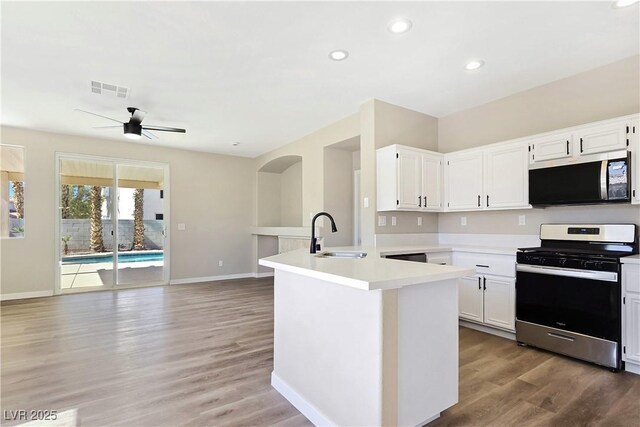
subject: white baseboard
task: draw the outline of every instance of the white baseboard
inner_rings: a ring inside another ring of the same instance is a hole
[[[264,273],[241,273],[215,276],[197,277],[186,278],[180,279],[172,279],[169,283],[170,285],[185,284],[197,283],[228,280],[236,279],[251,278],[256,278],[271,277],[275,274],[272,272],[268,272]]]
[[[259,278],[272,277],[274,276],[274,272],[264,272],[260,273],[256,273],[254,276],[254,277]]]
[[[279,378],[275,372],[272,372],[271,379],[271,385],[310,421],[316,426],[337,426],[338,424],[330,420],[316,408],[307,401],[297,392],[283,380]]]
[[[53,291],[36,291],[34,292],[15,293],[5,294],[0,294],[0,301],[11,300],[22,299],[33,298],[46,297],[53,296]]]
[[[626,362],[625,363],[625,370],[628,372],[634,373],[635,374],[640,375],[640,365],[634,363]]]
[[[459,321],[459,325],[465,327],[479,331],[515,341],[516,337],[515,338],[515,333],[494,328],[470,322],[460,319]]]

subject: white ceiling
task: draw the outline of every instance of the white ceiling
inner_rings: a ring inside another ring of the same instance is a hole
[[[640,53],[638,5],[615,10],[610,2],[552,2],[132,2],[2,2],[2,124],[123,140],[122,129],[96,130],[91,127],[114,123],[73,111],[77,107],[127,121],[126,106],[136,106],[148,112],[144,123],[187,128],[187,135],[157,132],[161,140],[141,143],[247,156],[267,152],[355,112],[366,99],[377,98],[439,117]],[[91,79],[130,88],[130,97],[125,100],[90,93]],[[385,29],[390,19],[404,15],[413,21],[413,30],[403,35],[392,35]],[[328,53],[335,49],[347,49],[351,56],[341,63],[328,60]],[[487,65],[475,72],[464,71],[465,62],[473,58],[483,58]]]

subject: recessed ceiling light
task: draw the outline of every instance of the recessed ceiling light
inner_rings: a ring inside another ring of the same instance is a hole
[[[412,27],[412,23],[409,19],[403,18],[399,18],[394,20],[389,24],[388,29],[391,33],[397,34],[401,34],[409,31]]]
[[[465,69],[471,71],[476,70],[480,68],[484,65],[484,61],[482,60],[474,60],[470,61],[465,65]]]
[[[613,5],[614,8],[622,8],[630,6],[634,4],[638,3],[639,0],[617,0]]]
[[[330,51],[329,58],[335,61],[341,61],[347,59],[349,55],[348,51],[344,50],[335,50],[331,52]]]

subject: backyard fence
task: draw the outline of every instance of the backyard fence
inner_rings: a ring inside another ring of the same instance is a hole
[[[60,236],[64,239],[68,239],[67,245],[69,252],[90,252],[90,239],[91,231],[89,219],[62,219]],[[154,250],[163,249],[163,220],[144,220],[144,239],[145,249]],[[118,233],[119,245],[121,250],[127,250],[131,249],[133,245],[134,229],[134,220],[118,220]],[[112,251],[114,238],[112,234],[113,228],[113,220],[102,220],[104,246],[106,251]]]

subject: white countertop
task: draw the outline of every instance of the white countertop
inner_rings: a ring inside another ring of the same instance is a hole
[[[334,250],[343,251],[362,251],[367,252],[367,257],[360,259],[328,258],[319,257],[315,254],[310,254],[308,250],[302,249],[260,259],[259,264],[268,267],[360,289],[367,290],[393,289],[423,283],[452,279],[475,274],[475,270],[470,268],[402,261],[380,258],[380,254],[405,253],[407,248],[413,250],[417,248],[439,252],[444,250],[439,247],[428,247],[409,246],[393,248],[358,247],[324,248],[322,252]],[[394,249],[401,252],[393,252]]]
[[[622,264],[640,264],[640,254],[630,256],[620,258]]]

